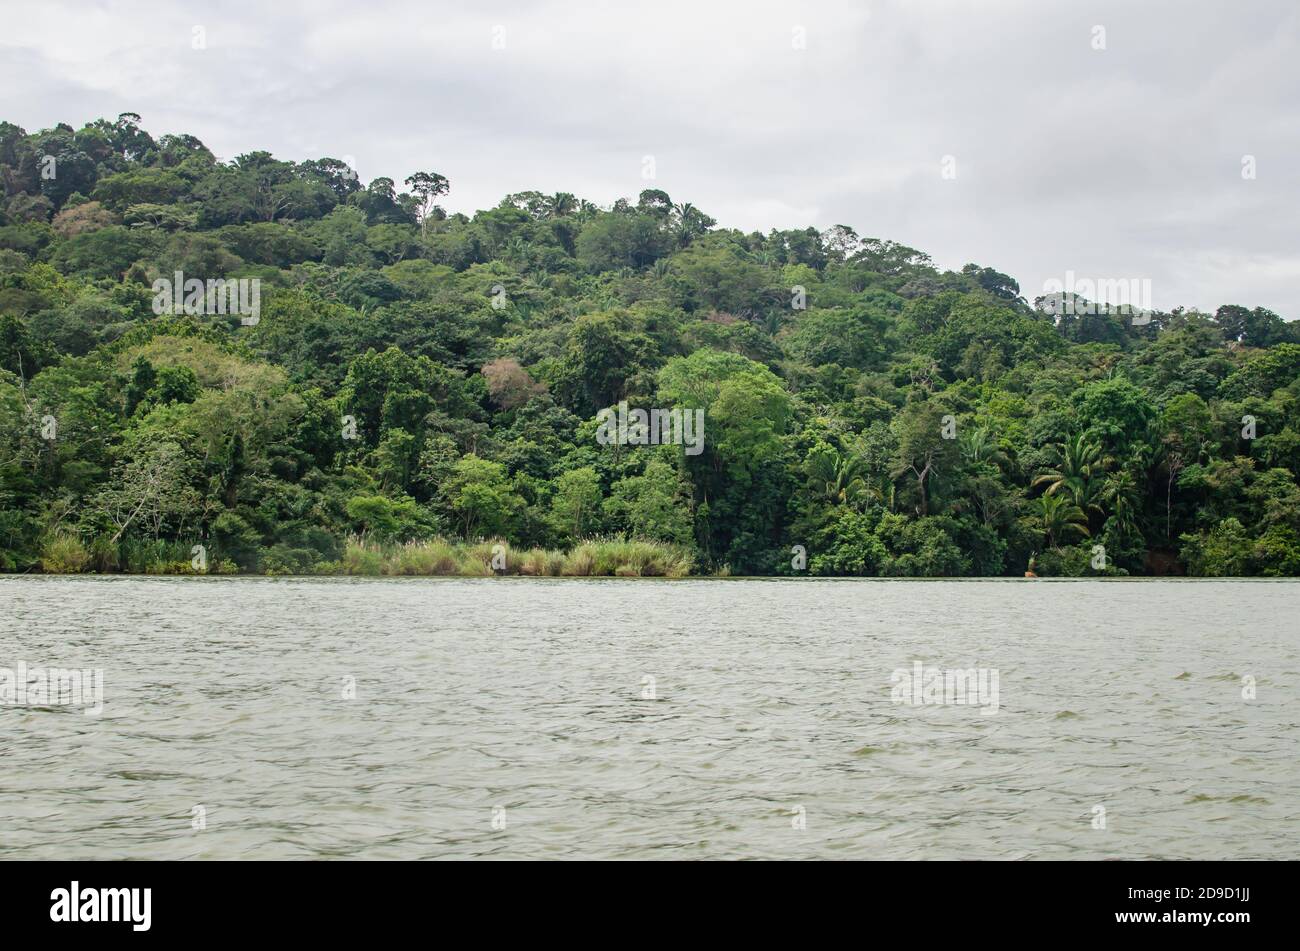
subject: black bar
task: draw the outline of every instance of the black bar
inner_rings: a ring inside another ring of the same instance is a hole
[[[88,937],[285,937],[359,940],[433,923],[450,938],[467,926],[480,937],[531,924],[540,940],[554,927],[580,929],[612,915],[625,921],[627,940],[664,942],[696,919],[762,933],[773,924],[818,930],[837,920],[859,936],[950,944],[1038,935],[1058,939],[1132,935],[1221,943],[1279,933],[1292,916],[1288,910],[1295,868],[1289,863],[1211,862],[1163,863],[971,863],[844,862],[790,872],[758,863],[740,863],[722,871],[698,862],[666,869],[662,865],[625,862],[592,869],[586,861],[542,869],[519,863],[459,863],[454,870],[437,863],[373,862],[0,863],[0,891],[6,944],[24,935]],[[58,888],[68,891],[75,880],[82,898],[93,889],[150,889],[148,930],[135,930],[144,904],[125,905],[121,922],[51,921]],[[1153,920],[1120,920],[1120,916],[1149,914]]]

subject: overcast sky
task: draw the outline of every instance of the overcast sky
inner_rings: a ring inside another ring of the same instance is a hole
[[[451,178],[447,209],[471,213],[519,190],[569,191],[602,205],[654,186],[744,230],[849,224],[864,236],[893,239],[926,251],[944,268],[972,261],[1010,273],[1032,300],[1052,278],[1150,279],[1154,307],[1260,305],[1300,318],[1300,8],[1296,0],[1060,2],[1029,0],[894,2],[505,2],[66,2],[43,0],[5,11],[0,47],[0,118],[35,129],[138,111],[151,134],[191,132],[224,159],[259,148],[294,161],[326,155],[353,160],[363,180],[429,169]],[[1242,177],[1246,155],[1254,156],[1255,179]],[[955,177],[943,177],[944,156],[952,156]],[[653,155],[654,180],[642,177]]]

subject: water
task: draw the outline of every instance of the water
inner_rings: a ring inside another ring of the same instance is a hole
[[[0,578],[0,665],[103,668],[104,710],[97,718],[69,706],[0,706],[0,858],[930,858],[1296,858],[1300,851],[1300,746],[1297,735],[1298,582],[1007,582],[298,579],[12,578]],[[918,661],[945,668],[996,668],[1000,687],[996,715],[974,706],[893,704],[890,673]],[[1244,676],[1256,678],[1256,699],[1242,699]]]

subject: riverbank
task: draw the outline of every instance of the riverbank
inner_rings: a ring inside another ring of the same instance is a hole
[[[135,544],[123,552],[93,543],[88,546],[72,535],[63,535],[46,544],[39,567],[42,574],[231,575],[247,574],[281,576],[434,576],[477,577],[507,575],[546,577],[686,577],[696,568],[693,554],[684,547],[650,540],[613,537],[586,540],[568,550],[513,547],[502,538],[470,543],[439,538],[401,543],[379,543],[358,536],[348,539],[338,560],[317,560],[314,552],[301,550],[271,551],[254,566],[242,565],[200,545],[188,546],[178,543]]]

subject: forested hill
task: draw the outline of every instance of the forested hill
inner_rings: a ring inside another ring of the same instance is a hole
[[[131,115],[31,133],[0,122],[0,567],[6,570],[320,572],[358,569],[358,554],[436,538],[565,551],[594,536],[643,539],[683,554],[699,573],[925,576],[1128,573],[1300,575],[1300,326],[1262,309],[1226,304],[1215,312],[1123,313],[1066,295],[1035,299],[1004,274],[983,265],[942,272],[920,251],[839,228],[739,233],[652,187],[606,210],[570,194],[519,193],[470,218],[436,206],[450,184],[433,170],[364,183],[340,160],[285,162],[255,151],[223,164],[192,135],[151,136]],[[631,409],[704,409],[703,446],[621,444],[602,439],[602,410],[625,401]]]

